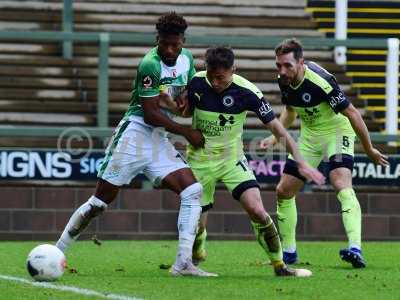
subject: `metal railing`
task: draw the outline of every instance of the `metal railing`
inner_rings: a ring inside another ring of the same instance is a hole
[[[73,0],[64,0],[62,20],[62,28],[63,32],[70,33],[74,32],[73,31],[74,20],[73,15]],[[63,45],[63,57],[67,59],[71,59],[73,55],[73,44],[71,40],[64,40]]]
[[[138,33],[105,33],[83,32],[71,32],[69,30],[64,32],[46,31],[0,31],[0,41],[22,41],[51,42],[60,42],[63,46],[64,56],[73,58],[73,42],[82,42],[97,43],[99,46],[98,56],[97,113],[97,127],[83,127],[95,137],[103,137],[111,132],[111,128],[108,125],[109,75],[109,48],[111,44],[150,45],[154,45],[155,39],[154,34]],[[250,48],[271,49],[283,39],[280,37],[269,37],[233,36],[195,36],[186,36],[186,43],[187,47],[208,47],[211,45],[230,45],[235,48]],[[387,39],[355,39],[339,40],[327,38],[302,38],[301,40],[305,49],[332,49],[337,46],[342,46],[354,48],[364,48],[385,49],[387,46]],[[0,136],[33,135],[37,134],[41,136],[58,136],[66,127],[54,127],[50,128],[19,126],[0,126]],[[400,141],[400,137],[395,134],[385,135],[384,141]],[[371,135],[374,139],[378,138],[378,135]],[[250,134],[245,133],[245,138]]]

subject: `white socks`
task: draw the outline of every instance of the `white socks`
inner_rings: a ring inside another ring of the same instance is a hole
[[[175,265],[179,268],[184,267],[189,260],[190,262],[192,255],[192,249],[196,234],[197,227],[201,212],[200,200],[202,196],[203,189],[201,183],[194,183],[181,192],[180,195],[181,200],[178,221],[179,242]],[[65,252],[72,243],[78,238],[81,233],[88,225],[92,219],[102,213],[107,208],[107,204],[94,196],[92,196],[74,212],[64,230],[56,245],[61,251]]]
[[[191,260],[192,254],[192,249],[196,234],[196,231],[201,212],[200,200],[202,196],[203,189],[201,183],[194,183],[188,187],[180,193],[181,202],[178,220],[178,226],[179,238],[178,251],[175,264],[178,268],[184,266],[188,260]]]
[[[64,230],[56,245],[62,252],[65,252],[70,245],[77,239],[82,231],[87,227],[91,220],[91,219],[100,214],[107,208],[107,204],[95,196],[91,196],[88,201],[83,204],[74,212]]]

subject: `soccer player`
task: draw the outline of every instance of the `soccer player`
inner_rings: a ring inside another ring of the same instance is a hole
[[[351,263],[354,268],[362,268],[366,266],[361,249],[361,209],[355,193],[352,187],[352,176],[355,134],[359,138],[367,155],[375,164],[388,165],[387,157],[381,154],[371,143],[367,128],[359,112],[349,101],[344,93],[340,88],[334,76],[314,62],[304,60],[302,45],[295,39],[289,39],[284,41],[276,47],[276,65],[279,75],[278,80],[282,98],[282,103],[286,105],[279,119],[285,127],[289,128],[298,115],[301,121],[299,143],[300,153],[311,166],[317,167],[323,159],[327,161],[329,166],[329,179],[335,190],[341,206],[342,217],[349,244],[348,248],[340,250],[340,257],[345,261]],[[277,187],[277,194],[278,202],[277,209],[279,230],[281,235],[284,253],[284,261],[288,264],[294,263],[298,260],[295,235],[297,219],[295,197],[304,184],[305,178],[299,172],[298,164],[293,160],[293,156],[289,156],[286,163],[281,179]],[[273,146],[278,140],[274,137],[269,137],[261,142],[261,147],[265,149]]]
[[[160,17],[156,25],[157,33],[157,46],[147,53],[139,65],[129,108],[119,124],[105,152],[105,157],[98,174],[99,177],[94,195],[74,212],[56,245],[60,249],[64,252],[76,240],[92,219],[102,213],[115,198],[121,185],[129,183],[138,173],[142,172],[156,185],[161,185],[179,194],[181,201],[178,220],[179,242],[176,260],[171,270],[172,275],[213,276],[217,274],[205,272],[193,265],[191,259],[193,242],[195,238],[197,224],[201,212],[200,201],[202,194],[202,185],[198,183],[189,167],[182,159],[180,155],[166,138],[166,131],[184,136],[194,148],[202,147],[204,143],[204,138],[199,130],[185,127],[173,121],[159,106],[160,92],[167,94],[174,98],[182,92],[195,72],[192,55],[187,49],[182,48],[185,40],[184,35],[187,25],[184,18],[172,12]]]
[[[231,49],[224,47],[209,48],[205,56],[206,70],[195,74],[188,87],[188,108],[185,114],[192,115],[192,127],[201,131],[205,138],[205,148],[196,148],[191,145],[188,146],[188,161],[196,177],[203,186],[204,190],[202,201],[203,216],[197,236],[198,241],[193,249],[193,259],[204,258],[204,252],[206,212],[213,204],[216,181],[222,181],[231,193],[234,199],[238,200],[251,219],[252,225],[258,241],[269,257],[275,272],[276,276],[310,276],[312,272],[302,269],[293,269],[287,268],[282,259],[282,249],[277,230],[271,218],[264,208],[262,203],[259,186],[252,171],[249,167],[243,151],[242,133],[247,111],[253,111],[265,125],[276,136],[286,141],[288,151],[292,153],[299,165],[300,171],[305,177],[318,183],[324,183],[323,175],[306,164],[299,153],[293,140],[279,121],[275,117],[270,104],[265,100],[261,91],[253,84],[241,76],[234,74],[234,54]]]

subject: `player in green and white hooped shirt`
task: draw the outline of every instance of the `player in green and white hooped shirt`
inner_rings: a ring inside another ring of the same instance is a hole
[[[171,270],[171,274],[175,276],[187,275],[192,276],[217,276],[214,274],[205,272],[193,265],[191,261],[193,243],[201,210],[200,201],[202,194],[202,186],[198,183],[189,167],[165,136],[166,131],[184,136],[194,148],[203,147],[204,139],[200,131],[185,127],[171,120],[168,115],[160,109],[160,94],[167,94],[174,98],[179,96],[195,72],[191,53],[187,50],[182,48],[185,38],[184,33],[187,27],[186,21],[180,16],[172,12],[160,17],[156,25],[157,33],[157,46],[148,52],[139,65],[132,95],[132,100],[127,112],[119,124],[106,150],[105,157],[98,174],[99,177],[94,195],[74,212],[56,245],[60,249],[64,252],[79,236],[93,218],[101,214],[116,197],[120,186],[127,184],[139,173],[143,172],[156,185],[161,185],[179,194],[181,202],[178,220],[179,242],[176,260]]]
[[[335,77],[320,66],[313,62],[304,61],[301,43],[294,39],[284,41],[276,47],[276,64],[279,75],[279,84],[282,96],[282,101],[286,106],[279,119],[285,127],[289,128],[298,115],[301,121],[299,148],[302,155],[311,166],[317,167],[324,158],[328,161],[329,169],[329,179],[335,190],[341,205],[342,217],[349,244],[348,248],[340,250],[340,255],[343,260],[349,262],[356,268],[365,267],[365,262],[362,256],[361,247],[361,211],[359,203],[352,187],[352,174],[354,150],[354,139],[356,134],[360,140],[368,157],[376,164],[388,165],[387,157],[381,154],[371,143],[366,125],[357,109],[351,104],[337,84]],[[278,207],[277,205],[278,224],[284,250],[284,259],[286,263],[291,264],[297,261],[296,241],[295,237],[297,218],[295,199],[296,195],[304,185],[305,178],[299,174],[297,165],[289,155],[280,181],[277,187]],[[266,149],[273,146],[277,141],[275,137],[269,137],[261,142],[261,147]]]
[[[298,151],[294,141],[276,118],[271,107],[257,87],[241,76],[234,74],[234,55],[232,49],[221,47],[208,49],[206,53],[206,71],[197,73],[189,83],[188,90],[189,115],[193,115],[192,122],[192,128],[201,130],[205,138],[205,145],[202,149],[188,145],[188,161],[197,179],[203,185],[204,191],[202,199],[202,207],[203,211],[193,252],[193,259],[204,258],[204,247],[207,210],[213,206],[216,181],[222,181],[232,194],[233,198],[239,202],[250,217],[258,242],[268,255],[277,276],[310,276],[312,272],[302,269],[288,269],[282,260],[282,249],[276,228],[270,216],[265,210],[262,203],[259,186],[252,171],[248,167],[243,151],[242,136],[244,122],[248,111],[253,111],[265,125],[276,136],[286,141],[288,151],[293,154],[300,166],[301,172],[304,176],[319,183],[324,183],[324,176],[316,170],[307,166]]]

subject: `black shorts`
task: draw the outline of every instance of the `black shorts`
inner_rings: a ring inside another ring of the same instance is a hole
[[[341,168],[342,167],[347,168],[351,171],[353,170],[354,160],[353,156],[346,154],[338,154],[334,155],[329,158],[329,162],[327,164],[328,168],[328,173],[337,168]],[[291,159],[287,159],[283,172],[283,173],[291,175],[305,182],[307,180],[299,173],[298,169],[297,162]]]

